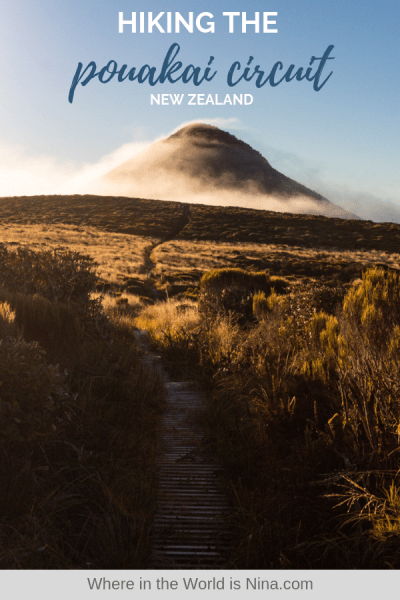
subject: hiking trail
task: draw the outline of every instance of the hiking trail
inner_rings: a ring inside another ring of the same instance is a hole
[[[139,348],[143,351],[142,364],[152,369],[163,381],[167,391],[165,409],[162,417],[158,464],[159,476],[158,503],[153,526],[151,568],[186,569],[219,569],[228,568],[231,546],[228,523],[231,510],[221,486],[221,469],[205,444],[205,429],[202,423],[206,410],[204,394],[196,388],[195,382],[172,381],[164,369],[161,357],[149,349],[146,332],[138,329],[135,333]]]

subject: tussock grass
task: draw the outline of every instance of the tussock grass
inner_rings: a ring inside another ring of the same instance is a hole
[[[167,329],[178,315],[167,316],[166,307],[151,308],[152,317],[140,325],[153,331],[153,341],[177,362],[193,361],[192,367],[208,390],[209,406],[210,440],[224,467],[226,487],[236,509],[232,529],[237,544],[232,562],[240,568],[396,568],[400,565],[399,532],[398,424],[400,420],[399,388],[400,378],[398,355],[400,323],[399,307],[400,279],[398,272],[376,268],[365,271],[362,278],[347,288],[324,286],[313,280],[307,285],[294,282],[287,295],[253,293],[251,314],[229,307],[218,312],[200,311],[195,329],[186,328],[185,336],[173,335]],[[209,289],[208,303],[224,294],[225,287]],[[213,281],[218,271],[213,271],[204,281]],[[238,271],[223,271],[231,276]]]
[[[190,300],[180,301],[170,299],[145,308],[135,320],[136,327],[147,330],[151,343],[156,347],[164,351],[170,373],[176,377],[191,370],[191,365],[197,363],[194,355],[197,351],[193,340],[200,319],[196,302]]]
[[[0,481],[0,568],[146,568],[150,551],[149,539],[152,517],[155,510],[156,486],[155,458],[158,423],[163,397],[162,385],[154,374],[144,371],[141,366],[131,326],[121,326],[111,312],[107,320],[98,300],[91,298],[96,281],[89,258],[60,249],[55,253],[20,250],[9,254],[2,247],[3,259],[0,279],[12,287],[0,289],[0,372],[1,386],[0,467],[2,474]],[[35,294],[38,284],[46,297]],[[15,291],[16,283],[26,294]]]
[[[15,311],[12,310],[11,306],[7,300],[3,298],[0,302],[0,338],[2,339],[8,336],[16,336],[18,332],[15,321]]]
[[[167,300],[148,307],[144,309],[136,320],[136,324],[139,328],[146,329],[150,336],[151,341],[159,347],[165,348],[174,343],[181,344],[197,326],[199,321],[199,317],[196,303],[189,300],[182,302],[175,300]]]
[[[21,333],[25,339],[39,341],[43,347],[50,351],[58,351],[67,354],[75,351],[77,346],[82,343],[84,332],[84,326],[73,308],[63,303],[54,303],[39,295],[27,296],[20,294],[14,294],[4,289],[0,289],[0,300],[13,308],[13,316],[14,334]]]
[[[242,287],[249,291],[269,289],[271,284],[269,274],[263,272],[245,271],[244,269],[236,268],[225,268],[221,269],[215,269],[204,274],[201,279],[200,284],[203,290],[210,289],[214,290],[218,289],[222,289],[229,286]]]
[[[125,292],[121,292],[111,295],[108,293],[102,293],[96,292],[91,295],[93,299],[101,301],[103,307],[106,312],[118,309],[121,312],[128,312],[134,310],[141,310],[145,304],[149,302],[147,298]]]

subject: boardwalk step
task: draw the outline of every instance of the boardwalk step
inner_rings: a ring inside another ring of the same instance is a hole
[[[162,429],[161,434],[159,468],[159,490],[158,503],[153,525],[152,542],[153,554],[151,564],[152,568],[172,568],[221,569],[227,567],[231,545],[228,524],[230,509],[221,486],[221,469],[204,444],[205,432],[201,423],[205,410],[205,396],[197,390],[193,382],[171,381],[163,367],[161,357],[150,351],[146,342],[144,332],[136,332],[138,343],[144,352],[143,362],[151,367],[163,380],[167,391],[166,405],[161,425]]]

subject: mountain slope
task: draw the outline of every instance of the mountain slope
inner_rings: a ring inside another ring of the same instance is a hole
[[[176,200],[215,205],[244,207],[295,213],[314,214],[346,218],[357,218],[356,216],[335,205],[316,192],[293,180],[273,168],[263,156],[243,141],[230,134],[210,125],[200,124],[192,124],[181,129],[169,137],[156,143],[112,170],[100,179],[91,191],[106,195],[121,195],[133,197],[157,198],[164,200]]]

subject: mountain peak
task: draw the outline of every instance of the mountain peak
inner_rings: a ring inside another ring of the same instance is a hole
[[[347,218],[358,218],[328,201],[323,196],[279,172],[257,151],[244,141],[217,127],[199,122],[186,125],[168,137],[152,145],[103,176],[91,192],[108,195],[125,196],[231,206],[238,206],[283,212],[314,214]]]
[[[183,127],[166,139],[169,140],[180,140],[185,138],[192,141],[197,142],[223,144],[230,146],[237,146],[251,148],[250,146],[243,141],[237,138],[233,135],[214,126],[202,123],[194,123]]]

